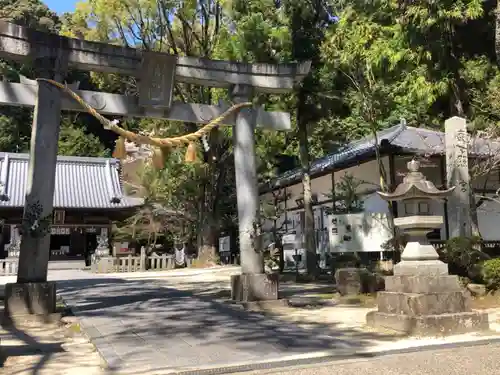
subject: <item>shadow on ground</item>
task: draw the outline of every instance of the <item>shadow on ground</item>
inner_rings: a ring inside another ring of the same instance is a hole
[[[24,325],[14,323],[4,324],[0,328],[1,343],[0,352],[0,368],[3,368],[8,358],[14,358],[36,356],[38,359],[29,363],[24,363],[9,368],[9,375],[28,374],[38,375],[55,354],[65,352],[62,346],[64,341],[59,337],[52,335],[49,342],[42,342],[35,338],[37,331],[42,331],[46,329],[47,323],[43,323],[37,328],[28,327]],[[3,307],[0,311],[0,316],[3,316]],[[4,300],[0,300],[2,304]]]
[[[212,365],[217,366],[226,366],[234,363],[281,359],[286,356],[320,351],[349,349],[361,351],[376,341],[396,339],[395,337],[349,329],[342,329],[328,324],[316,323],[304,328],[268,315],[243,310],[240,306],[230,305],[220,300],[226,298],[216,294],[228,292],[221,291],[220,282],[208,283],[198,283],[198,287],[177,288],[149,280],[127,280],[94,277],[84,280],[62,281],[58,283],[58,291],[68,303],[77,308],[77,314],[82,320],[82,326],[93,338],[97,338],[96,344],[100,350],[104,347],[104,353],[110,363],[109,373],[121,373],[126,369],[137,375],[166,370]]]

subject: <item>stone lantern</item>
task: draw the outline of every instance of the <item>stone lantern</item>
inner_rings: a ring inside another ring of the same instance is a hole
[[[441,261],[434,247],[428,241],[425,235],[443,224],[443,216],[419,215],[418,205],[428,200],[443,200],[452,194],[455,187],[445,190],[440,190],[419,171],[420,163],[413,159],[407,165],[409,171],[400,185],[391,193],[378,193],[385,201],[401,201],[414,206],[414,215],[394,219],[394,224],[408,235],[408,242],[401,256],[401,262],[394,266],[394,276],[387,277],[385,281],[385,291],[377,294],[378,311],[373,311],[367,314],[367,324],[377,328],[390,329],[416,335],[445,335],[489,329],[488,317],[487,313],[473,312],[470,307],[467,296],[461,287],[458,277],[448,273],[448,265]]]

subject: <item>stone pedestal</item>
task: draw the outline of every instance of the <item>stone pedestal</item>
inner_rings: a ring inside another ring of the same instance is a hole
[[[32,283],[7,283],[5,287],[5,311],[4,309],[5,318],[10,319],[29,315],[48,316],[56,312],[56,282],[34,282]]]
[[[92,272],[97,273],[110,273],[115,272],[115,260],[116,258],[108,256],[104,257],[96,258],[95,262],[93,262],[91,266]]]
[[[278,299],[279,281],[279,274],[266,274],[251,274],[231,275],[231,300],[238,302],[270,301]]]
[[[378,293],[377,297],[378,311],[373,311],[367,314],[367,322],[371,327],[389,329],[414,335],[425,336],[446,335],[485,330],[489,329],[488,317],[487,313],[473,312],[470,307],[467,293],[462,289],[457,276],[448,275],[447,265],[436,259],[431,260],[404,260],[394,267],[394,276],[386,277],[385,282],[386,291]]]

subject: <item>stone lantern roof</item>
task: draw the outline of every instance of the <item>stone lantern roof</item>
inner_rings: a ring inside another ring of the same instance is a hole
[[[397,186],[395,190],[391,193],[378,192],[379,196],[386,201],[399,201],[411,199],[433,199],[437,200],[444,199],[452,193],[455,188],[455,186],[445,190],[439,190],[432,182],[427,180],[423,174],[419,172],[420,162],[416,160],[412,160],[406,164],[409,171],[404,178],[402,183]]]

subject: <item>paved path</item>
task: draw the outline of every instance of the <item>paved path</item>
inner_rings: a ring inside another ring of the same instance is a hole
[[[239,307],[216,301],[213,297],[200,292],[175,288],[153,280],[128,280],[90,275],[72,275],[81,279],[59,281],[58,291],[70,305],[77,308],[77,314],[81,319],[82,328],[89,334],[112,368],[118,373],[127,372],[137,374],[155,374],[164,371],[211,366],[225,366],[232,363],[277,360],[299,354],[329,350],[361,350],[376,341],[394,339],[393,337],[347,329],[335,329],[330,325],[319,323],[302,328],[288,322],[269,318],[257,313],[246,312]]]
[[[427,351],[420,351],[409,354],[388,355],[370,359],[362,359],[346,361],[337,361],[326,364],[305,366],[275,370],[249,372],[248,375],[262,375],[266,374],[273,375],[371,375],[375,374],[394,375],[482,375],[490,374],[495,375],[500,373],[500,368],[498,362],[498,355],[500,351],[500,344]]]
[[[311,316],[318,317],[304,325],[285,320],[283,315],[267,316],[242,310],[237,306],[221,302],[219,293],[229,286],[229,276],[223,273],[189,276],[183,275],[144,279],[130,278],[126,275],[97,275],[80,271],[54,271],[49,273],[49,279],[58,281],[58,291],[72,307],[76,308],[82,326],[111,367],[106,374],[119,374],[156,375],[210,367],[224,367],[244,363],[291,360],[304,355],[314,356],[337,355],[396,349],[412,346],[435,344],[442,344],[444,340],[425,343],[414,340],[402,340],[393,335],[385,335],[360,329],[360,324],[364,319],[365,309],[361,309],[353,324],[339,324],[348,320],[341,309],[328,312],[328,319],[321,318],[321,310],[310,310]],[[293,290],[294,286],[284,286],[286,290]],[[454,340],[471,340],[467,337]],[[347,315],[357,315],[348,311]]]

